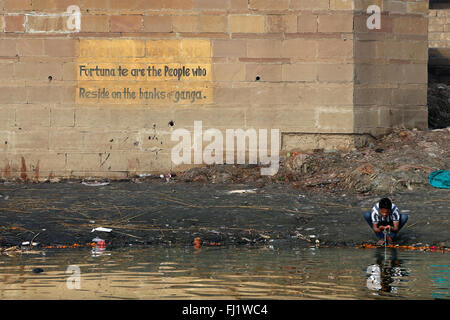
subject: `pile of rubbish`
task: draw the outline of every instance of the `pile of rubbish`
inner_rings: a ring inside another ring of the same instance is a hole
[[[295,181],[294,183],[298,188],[317,187],[323,189],[353,191],[359,193],[377,192],[382,193],[430,188],[428,180],[430,173],[437,170],[450,168],[450,128],[427,131],[398,129],[367,147],[348,152],[300,154],[291,156],[285,163],[284,173]]]
[[[428,121],[430,129],[438,129],[443,128],[450,127],[450,86],[443,83],[435,82],[434,78],[430,78],[430,81],[428,89],[428,113],[429,117]]]
[[[330,192],[337,192],[341,191],[358,193],[408,191],[416,190],[430,187],[428,179],[431,172],[450,168],[450,126],[449,128],[426,131],[398,129],[365,147],[351,151],[319,151],[307,153],[295,152],[280,160],[280,168],[277,174],[273,176],[260,176],[260,167],[253,165],[216,165],[192,169],[177,175],[177,181],[188,182],[219,183],[253,183],[260,187],[268,183],[288,183],[301,190],[320,190]]]

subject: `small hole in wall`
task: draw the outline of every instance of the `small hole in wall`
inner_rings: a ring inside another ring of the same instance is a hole
[[[256,81],[258,81],[262,78],[260,76],[256,76]]]
[[[48,76],[48,80],[51,81],[53,80],[53,77],[52,76]]]
[[[174,121],[171,120],[169,123],[169,126],[173,127],[174,125]]]

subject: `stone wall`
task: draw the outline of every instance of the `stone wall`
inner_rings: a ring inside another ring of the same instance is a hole
[[[442,3],[439,9],[434,9],[429,11],[429,52],[430,58],[429,62],[430,68],[430,73],[438,80],[443,82],[450,83],[450,2],[445,7]]]
[[[422,129],[427,128],[427,63],[428,59],[427,40],[427,23],[428,3],[424,1],[383,1],[383,9],[381,20],[381,30],[369,30],[366,26],[366,14],[362,6],[355,16],[355,119],[355,132],[370,132],[376,135],[388,132],[391,127],[403,126],[408,128],[415,127]],[[382,1],[378,1],[380,6]]]
[[[19,177],[25,180],[44,180],[50,177],[110,177],[119,178],[141,173],[181,170],[186,166],[173,166],[170,150],[178,143],[171,140],[171,133],[180,127],[193,131],[194,121],[202,121],[203,129],[280,129],[281,151],[295,150],[352,148],[368,134],[380,134],[394,126],[422,127],[426,120],[426,74],[423,69],[426,64],[426,1],[328,0],[0,0],[0,148],[0,178]],[[376,32],[362,30],[367,14],[363,12],[372,3],[384,9],[383,30]],[[178,78],[172,73],[164,73],[166,68],[191,71]],[[121,74],[96,74],[95,68],[114,70]],[[66,10],[73,5],[80,7],[80,22],[78,30],[76,11]],[[192,75],[197,68],[202,75]]]
[[[429,10],[429,48],[450,48],[450,3],[447,8]]]

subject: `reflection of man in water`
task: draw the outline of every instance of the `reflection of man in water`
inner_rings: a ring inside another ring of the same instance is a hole
[[[390,259],[386,261],[385,254],[385,250],[381,249],[376,249],[376,263],[367,267],[367,272],[368,276],[366,282],[367,289],[379,291],[397,293],[397,286],[400,282],[401,277],[407,276],[407,273],[401,269],[401,262],[397,256],[397,249],[391,248],[390,251]]]

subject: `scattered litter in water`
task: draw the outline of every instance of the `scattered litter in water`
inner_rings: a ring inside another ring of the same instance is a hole
[[[91,251],[91,256],[94,257],[100,256],[103,255],[106,249],[106,241],[97,237],[92,240],[95,244],[94,248]]]
[[[28,241],[24,242],[23,241],[21,245],[24,246],[30,246],[30,242]],[[39,243],[35,242],[31,242],[31,246],[38,246]]]
[[[193,244],[195,249],[197,249],[201,248],[201,239],[197,237],[197,238],[194,239]]]
[[[444,253],[446,252],[450,252],[450,248],[441,247],[435,246],[417,246],[397,245],[386,245],[385,247],[390,248],[402,249],[407,250],[427,251],[440,252]],[[377,248],[384,247],[384,246],[385,245],[381,246],[370,244],[363,244],[358,247],[360,248]]]
[[[113,230],[109,228],[99,227],[98,227],[93,229],[92,230],[91,232],[97,231],[104,232],[110,232]]]

